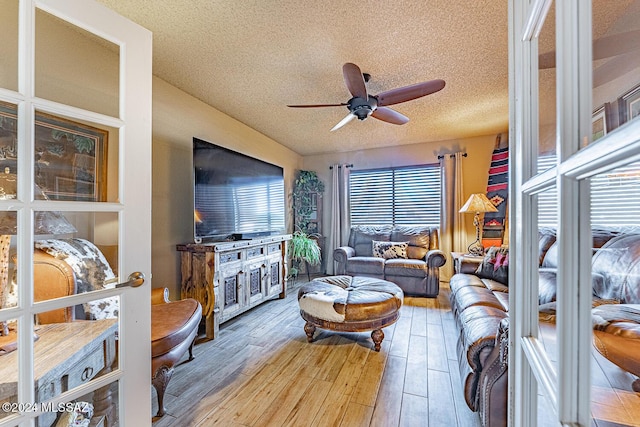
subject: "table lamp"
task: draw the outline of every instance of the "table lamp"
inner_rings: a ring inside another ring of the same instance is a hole
[[[476,228],[476,240],[468,246],[468,252],[470,255],[481,256],[484,254],[484,248],[481,243],[480,238],[480,213],[493,212],[497,212],[497,208],[493,204],[486,196],[485,194],[480,193],[476,194],[472,194],[467,201],[459,211],[461,213],[474,213],[474,225]]]
[[[4,308],[6,304],[7,296],[9,292],[9,253],[11,240],[11,236],[17,234],[17,216],[15,211],[8,211],[0,213],[0,308]],[[44,235],[51,234],[56,235],[74,233],[78,230],[66,219],[62,213],[50,211],[36,211],[34,218],[34,235]],[[0,173],[0,200],[16,199],[16,175],[5,171],[5,173]],[[35,199],[40,200],[47,200],[46,196],[39,187],[35,187]],[[7,322],[0,322],[0,336],[5,336],[9,334]]]

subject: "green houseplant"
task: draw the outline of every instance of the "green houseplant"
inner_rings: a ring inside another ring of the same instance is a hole
[[[321,261],[321,251],[316,239],[314,239],[313,235],[309,235],[303,231],[297,229],[293,234],[291,239],[289,242],[289,256],[292,261],[292,267],[289,275],[295,279],[300,271],[301,263],[303,262],[307,264],[307,274],[310,281],[310,277],[308,265],[318,265]]]

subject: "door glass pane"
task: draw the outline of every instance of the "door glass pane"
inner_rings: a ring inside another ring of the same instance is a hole
[[[117,129],[108,126],[92,123],[57,115],[52,115],[37,111],[35,129],[35,183],[46,199],[53,200],[82,201],[118,201],[118,158],[119,146]]]
[[[556,151],[556,94],[555,33],[555,3],[550,9],[541,31],[538,41],[538,50],[539,54],[538,63],[539,70],[538,77],[539,93],[538,91],[539,112],[538,137],[538,152],[539,156],[548,156],[555,155]]]
[[[592,313],[593,330],[592,373],[592,412],[598,426],[605,421],[617,425],[636,425],[640,411],[640,394],[634,391],[634,381],[636,390],[640,391],[640,315],[640,264],[638,256],[640,252],[640,212],[638,205],[640,182],[640,164],[635,163],[600,174],[591,179],[592,193],[593,252],[591,270],[593,294]]]
[[[45,12],[37,10],[36,15],[35,72],[36,96],[96,112],[117,117],[119,104],[119,47],[114,44]]]
[[[559,287],[557,281],[559,251],[557,238],[558,220],[558,215],[556,202],[557,198],[557,190],[555,185],[537,195],[538,201],[538,278],[537,301],[532,303],[537,304],[538,316],[538,337],[546,358],[557,373],[558,359],[557,322],[559,313],[558,298]],[[540,396],[538,400],[539,409],[544,408],[538,416],[555,418],[555,414],[542,387],[538,387],[538,392]]]
[[[0,359],[3,363],[0,363],[0,404],[17,403],[18,359],[19,352],[17,351],[18,345],[18,336],[17,332],[18,328],[18,322],[12,318],[2,326],[8,327],[9,335],[0,335]],[[10,411],[4,410],[6,406],[2,406],[0,413],[0,419],[7,417],[17,412],[17,406],[9,406]]]
[[[37,314],[37,324],[35,328],[36,340],[34,344],[34,373],[36,402],[44,402],[64,392],[71,391],[75,388],[112,371],[116,365],[117,355],[117,341],[119,322],[117,317],[104,318],[86,321],[61,321],[60,312],[77,310],[78,307],[64,307],[60,309]],[[77,401],[85,401],[94,405],[108,403],[112,394],[111,386],[96,390],[92,395],[81,398]],[[67,410],[59,412],[51,412],[40,417],[41,421],[46,419],[45,426],[52,425],[57,417]],[[95,300],[88,303],[93,306],[99,306],[104,300]]]
[[[4,199],[15,198],[17,163],[18,142],[17,133],[18,126],[16,105],[7,103],[0,102],[0,174],[10,173],[12,175],[3,177],[0,186],[4,188],[0,192],[0,197],[4,197]],[[8,185],[12,189],[7,189]]]
[[[11,255],[15,246],[15,237],[17,226],[17,216],[15,211],[5,211],[0,213],[0,313],[8,308],[15,307],[18,305],[16,294],[15,285],[12,280],[14,268]],[[11,324],[6,318],[0,320],[0,342],[4,341],[6,345],[13,343],[17,329],[10,328]],[[14,337],[7,341],[9,335]]]
[[[0,58],[3,58],[0,62],[0,87],[17,91],[18,87],[18,0],[0,0],[0,29]]]
[[[117,255],[118,251],[118,218],[116,213],[36,211],[34,215],[34,301],[41,301],[64,296],[113,288],[118,281]],[[105,313],[95,313],[95,307],[85,304],[84,311],[75,311],[75,319],[91,319],[104,317],[107,313],[111,317],[117,315],[118,307],[111,299],[102,303]]]
[[[594,40],[593,51],[593,139],[594,141],[640,115],[640,6],[637,1],[625,1],[613,2],[601,0],[593,2],[593,36]]]

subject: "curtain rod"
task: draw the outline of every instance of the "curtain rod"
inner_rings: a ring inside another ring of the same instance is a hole
[[[344,166],[347,168],[352,168],[353,166],[353,164],[347,164],[345,165],[338,165],[338,168],[340,168]],[[329,169],[332,170],[333,168],[333,166],[330,166]]]
[[[444,158],[445,155],[438,155],[437,157],[439,160]],[[456,157],[455,156],[455,154],[449,154],[450,158]],[[465,152],[466,153],[462,153],[463,158],[464,157],[467,157],[467,153]]]

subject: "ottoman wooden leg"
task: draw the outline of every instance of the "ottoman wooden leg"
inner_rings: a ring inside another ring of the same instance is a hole
[[[304,329],[307,336],[308,343],[313,341],[313,336],[316,329],[316,326],[308,321],[305,324]]]
[[[384,334],[382,330],[381,329],[377,329],[373,331],[372,330],[371,336],[374,343],[375,347],[374,346],[375,351],[379,352],[381,347],[381,342],[382,342],[384,338]]]

